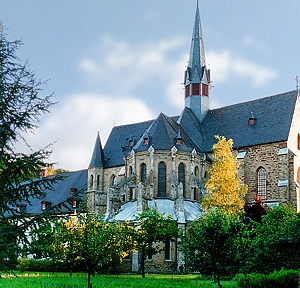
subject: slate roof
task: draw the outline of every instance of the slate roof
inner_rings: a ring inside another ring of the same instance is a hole
[[[93,152],[92,157],[89,167],[90,168],[99,167],[103,167],[104,165],[104,154],[101,142],[99,133],[98,132]]]
[[[105,159],[104,164],[105,168],[124,165],[124,156],[128,155],[133,148],[136,151],[146,151],[151,145],[157,150],[169,150],[174,146],[183,151],[190,151],[195,148],[198,153],[204,153],[211,152],[212,145],[217,142],[214,135],[224,135],[227,139],[232,138],[234,142],[234,148],[240,148],[249,146],[283,141],[287,140],[296,103],[298,91],[294,90],[289,92],[211,110],[207,114],[201,124],[189,108],[185,108],[180,116],[169,117],[161,113],[156,119],[138,123],[127,125],[118,126],[113,128],[104,148],[104,155]],[[183,145],[176,145],[176,136],[180,133],[183,139]],[[146,134],[149,138],[149,145],[143,145],[143,138]],[[255,124],[250,126],[248,122],[250,116],[255,117]],[[130,140],[132,140],[132,146],[128,145]]]
[[[132,149],[129,145],[129,140],[132,139],[133,141],[133,145],[138,141],[143,134],[153,121],[152,119],[148,121],[133,124],[118,126],[114,127],[111,132],[107,141],[104,148],[104,158],[105,156],[104,166],[105,168],[110,167],[120,166],[124,165],[124,155],[128,155]]]
[[[157,119],[155,119],[147,130],[137,143],[133,148],[137,152],[141,151],[145,151],[151,146],[153,146],[155,150],[170,150],[174,145],[180,151],[191,151],[196,146],[190,138],[180,126],[174,119],[169,117],[162,113],[161,112]],[[176,145],[176,140],[179,134],[182,138],[183,142],[182,145]],[[144,137],[149,137],[149,141],[147,145],[143,144]]]
[[[47,201],[45,202],[51,203],[51,208],[71,197],[70,190],[71,188],[75,188],[75,194],[77,190],[78,191],[86,190],[87,184],[88,170],[86,169],[77,171],[61,173],[60,175],[63,179],[54,184],[52,190],[44,190],[45,196],[41,198],[37,198],[29,199],[31,204],[27,204],[23,212],[34,214],[38,214],[42,213],[41,206],[42,201]],[[72,207],[72,203],[67,202],[66,205],[68,207],[63,207],[62,212],[68,212],[68,209],[75,210],[70,207]]]
[[[202,125],[204,132],[205,138],[200,145],[204,152],[210,151],[212,146],[216,141],[213,135],[222,135],[227,138],[232,138],[234,142],[234,148],[238,148],[255,145],[284,141],[288,139],[288,137],[295,108],[295,104],[298,96],[298,91],[292,91],[276,95],[238,104],[220,108],[209,111],[203,121]],[[248,123],[249,118],[251,115],[251,110],[253,115],[255,118],[255,124],[250,126]]]

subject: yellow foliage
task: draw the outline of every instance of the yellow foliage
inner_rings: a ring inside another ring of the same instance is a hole
[[[208,210],[215,207],[219,207],[228,213],[238,213],[242,210],[244,203],[243,197],[246,195],[248,187],[240,183],[238,176],[238,168],[239,164],[232,152],[233,141],[231,138],[227,141],[225,136],[215,136],[218,141],[217,143],[213,145],[213,153],[214,161],[208,171],[210,177],[206,183],[207,194],[203,197],[201,205],[204,210]]]

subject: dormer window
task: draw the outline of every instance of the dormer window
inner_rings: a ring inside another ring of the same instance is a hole
[[[251,110],[250,115],[248,120],[248,124],[250,125],[254,125],[256,121],[256,118],[254,116],[252,111]]]
[[[16,211],[20,213],[21,212],[25,209],[26,205],[22,204],[17,204],[16,207]]]
[[[183,140],[180,132],[180,128],[176,137],[176,145],[182,145],[183,144]]]
[[[46,201],[42,201],[41,204],[41,210],[43,211],[47,209],[51,204],[51,203]]]
[[[76,199],[72,199],[72,208],[77,208],[77,200]]]
[[[149,137],[147,133],[146,132],[143,138],[143,145],[148,145],[149,143]]]
[[[47,177],[47,169],[48,168],[44,167],[41,169],[40,176],[40,177],[44,178],[42,177]]]
[[[70,188],[70,194],[74,194],[75,192],[75,188]]]

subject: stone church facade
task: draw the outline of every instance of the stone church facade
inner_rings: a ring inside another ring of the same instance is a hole
[[[297,90],[213,110],[209,110],[210,71],[206,67],[198,4],[197,6],[188,65],[184,75],[185,96],[185,107],[178,117],[169,117],[161,113],[156,119],[133,124],[114,127],[104,147],[103,147],[98,133],[88,171],[87,192],[89,209],[97,213],[104,213],[106,218],[121,221],[133,221],[135,216],[147,207],[156,207],[161,213],[170,214],[183,230],[188,223],[199,217],[202,213],[199,201],[205,193],[204,184],[207,176],[206,171],[213,161],[211,149],[216,140],[214,135],[221,135],[234,140],[234,152],[240,164],[239,175],[241,182],[247,184],[249,189],[245,201],[252,202],[256,193],[270,206],[283,202],[289,202],[299,210],[300,157],[300,117],[299,94]],[[183,262],[180,243],[163,243],[168,246],[165,252],[147,260],[146,267],[151,272],[180,271]],[[138,271],[138,255],[132,254],[130,259],[126,260],[122,267],[132,271]]]
[[[299,212],[300,206],[299,194],[300,172],[300,100],[298,90],[282,93],[251,101],[215,109],[209,109],[210,72],[206,66],[198,3],[197,5],[188,64],[184,74],[184,92],[185,106],[177,117],[169,117],[162,113],[155,119],[128,125],[117,126],[113,128],[107,141],[103,147],[98,133],[88,170],[65,173],[65,179],[56,188],[60,193],[48,192],[42,201],[55,205],[65,197],[69,197],[70,191],[86,189],[89,210],[103,214],[108,219],[114,219],[118,221],[133,221],[138,214],[148,207],[155,207],[162,213],[172,216],[180,228],[185,229],[188,223],[198,218],[202,212],[199,202],[205,193],[204,183],[207,177],[206,169],[212,164],[212,145],[216,142],[215,135],[221,135],[233,139],[235,155],[240,163],[239,176],[241,182],[249,186],[245,201],[252,202],[255,195],[259,195],[268,206],[276,205],[280,202],[290,202]],[[161,243],[166,246],[165,252],[149,258],[146,262],[146,272],[166,272],[181,271],[184,264],[180,242],[175,243]],[[124,260],[122,267],[123,271],[139,271],[138,254],[133,252],[130,258]],[[36,214],[42,205],[34,200],[31,208]],[[76,202],[72,202],[72,207],[76,209]]]

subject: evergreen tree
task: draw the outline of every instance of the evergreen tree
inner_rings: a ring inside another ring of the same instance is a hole
[[[34,73],[30,70],[27,62],[23,63],[19,60],[16,54],[17,49],[22,45],[21,41],[8,41],[3,31],[0,31],[0,228],[0,268],[6,269],[9,262],[16,258],[18,251],[18,243],[26,240],[25,232],[34,221],[34,218],[27,218],[23,217],[18,209],[20,202],[28,204],[31,197],[38,197],[44,189],[51,187],[56,178],[38,178],[40,173],[40,168],[46,166],[50,154],[49,147],[41,149],[37,151],[33,151],[25,139],[26,133],[33,132],[37,127],[37,123],[41,115],[49,112],[49,110],[54,104],[52,95],[42,96],[42,82],[36,79]],[[30,153],[16,151],[17,144],[23,141],[27,147]]]
[[[247,191],[247,186],[241,184],[238,175],[238,163],[236,158],[232,152],[233,141],[231,138],[227,141],[224,136],[215,136],[218,141],[217,143],[213,145],[213,155],[214,161],[208,171],[210,176],[206,183],[207,192],[202,201],[201,205],[204,210],[210,210],[211,208],[218,207],[228,213],[241,213],[244,205],[243,195],[244,197]]]

